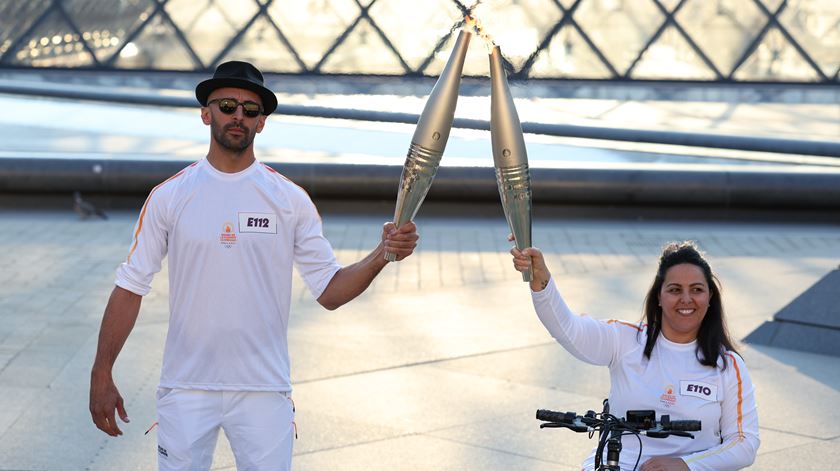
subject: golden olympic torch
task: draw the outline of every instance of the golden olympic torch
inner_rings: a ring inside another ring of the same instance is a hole
[[[399,185],[395,210],[394,221],[397,227],[413,219],[426,196],[438,169],[452,126],[460,86],[461,76],[470,39],[472,34],[461,29],[447,63],[428,98],[422,113],[419,118],[406,158]],[[384,258],[389,261],[396,261],[396,255],[387,251]]]
[[[520,122],[508,84],[499,47],[494,45],[490,53],[491,97],[491,140],[498,187],[504,212],[518,249],[522,250],[532,246],[531,190],[529,170],[525,144]],[[531,269],[523,272],[523,281],[531,281],[533,275]]]

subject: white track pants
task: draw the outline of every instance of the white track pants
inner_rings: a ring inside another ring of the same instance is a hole
[[[206,391],[159,388],[157,394],[158,430],[158,471],[206,471],[210,469],[220,427],[224,430],[235,456],[238,471],[290,471],[294,436],[293,424],[294,410],[291,400],[285,393],[269,392]]]

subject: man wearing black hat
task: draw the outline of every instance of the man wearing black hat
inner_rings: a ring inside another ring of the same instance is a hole
[[[209,470],[219,429],[224,429],[240,470],[290,469],[294,431],[287,338],[293,264],[319,303],[332,311],[362,293],[386,264],[384,252],[394,252],[398,261],[412,254],[418,238],[413,222],[397,228],[386,222],[379,245],[361,261],[341,268],[322,232],[320,216],[306,192],[254,157],[253,141],[277,106],[276,95],[264,86],[262,74],[249,63],[234,61],[219,65],[213,77],[195,88],[203,122],[211,128],[211,138],[208,155],[152,189],[141,211],[127,259],[117,270],[116,283],[103,316],[96,357],[91,374],[90,409],[95,426],[111,436],[122,435],[114,416],[129,422],[122,398],[112,378],[113,365],[138,316],[142,297],[148,293],[154,275],[167,255],[170,285],[170,317],[158,394],[158,466],[160,470]]]

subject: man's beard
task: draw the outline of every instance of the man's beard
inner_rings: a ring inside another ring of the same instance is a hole
[[[224,148],[240,154],[252,144],[255,136],[248,127],[241,123],[230,123],[221,127],[214,119],[211,124],[211,129],[212,135],[215,141]],[[228,134],[227,131],[234,127],[241,129],[244,135],[237,139]]]

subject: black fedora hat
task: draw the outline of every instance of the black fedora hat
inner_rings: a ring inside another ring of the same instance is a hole
[[[261,97],[263,109],[262,115],[270,115],[277,108],[277,99],[275,94],[264,86],[263,77],[259,70],[250,63],[239,61],[230,61],[218,65],[212,78],[198,84],[195,91],[197,99],[202,106],[207,106],[208,97],[213,90],[226,87],[247,89],[257,94]]]

